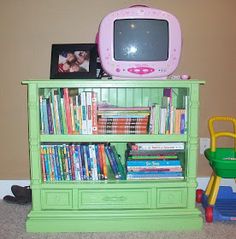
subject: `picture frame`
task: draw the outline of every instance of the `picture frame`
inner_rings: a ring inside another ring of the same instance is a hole
[[[96,79],[97,69],[97,45],[92,43],[86,44],[52,44],[51,53],[50,79]]]

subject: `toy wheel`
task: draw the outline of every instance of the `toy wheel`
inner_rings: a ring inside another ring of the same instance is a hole
[[[213,207],[209,207],[209,206],[205,208],[205,216],[206,222],[211,223],[213,222]]]
[[[196,201],[197,203],[201,203],[202,202],[203,192],[205,192],[201,189],[197,189],[196,192]]]

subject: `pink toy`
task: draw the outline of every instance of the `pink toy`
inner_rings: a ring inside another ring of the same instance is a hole
[[[181,30],[178,20],[170,13],[160,10],[140,5],[136,5],[129,8],[118,10],[107,15],[101,22],[97,38],[100,59],[104,70],[114,78],[129,78],[142,79],[159,78],[164,79],[174,71],[178,65],[181,52]]]

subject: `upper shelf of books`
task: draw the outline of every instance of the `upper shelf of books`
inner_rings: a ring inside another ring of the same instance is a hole
[[[188,133],[189,109],[189,104],[198,105],[199,98],[198,87],[204,81],[178,81],[174,80],[152,81],[151,80],[145,81],[120,81],[108,80],[100,81],[88,80],[70,81],[56,80],[51,81],[35,80],[33,81],[24,81],[23,84],[28,84],[33,88],[35,97],[31,97],[38,112],[35,116],[40,118],[40,129],[41,139],[47,141],[55,141],[55,134],[59,141],[71,141],[73,136],[76,141],[80,141],[81,135],[86,136],[87,134],[88,141],[98,142],[102,139],[112,141],[134,141],[142,139],[144,143],[163,139],[168,135],[168,140],[177,140],[186,141],[185,135]],[[121,135],[127,135],[122,140]],[[81,138],[84,142],[86,137]]]

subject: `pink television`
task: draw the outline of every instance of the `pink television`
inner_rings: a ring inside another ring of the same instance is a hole
[[[129,79],[165,79],[174,72],[178,65],[181,52],[181,32],[180,25],[176,17],[169,13],[161,10],[139,5],[113,12],[104,17],[100,24],[97,38],[98,48],[101,64],[105,72],[115,79],[120,79],[124,78]]]

